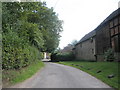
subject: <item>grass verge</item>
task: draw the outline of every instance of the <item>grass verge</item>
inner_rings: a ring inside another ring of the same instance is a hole
[[[5,87],[8,87],[17,83],[19,83],[29,78],[33,75],[44,66],[44,63],[40,61],[37,61],[33,63],[26,67],[19,70],[3,70],[2,73],[3,89]]]
[[[120,63],[116,62],[87,62],[73,61],[67,61],[65,62],[58,62],[61,64],[67,65],[77,68],[86,72],[92,75],[93,76],[94,76],[110,86],[117,89],[119,88],[119,89],[120,90],[120,89],[119,85],[120,87],[120,81],[118,77],[119,77],[118,67],[118,63],[120,66]],[[107,77],[110,75],[114,75],[114,77],[110,78]]]

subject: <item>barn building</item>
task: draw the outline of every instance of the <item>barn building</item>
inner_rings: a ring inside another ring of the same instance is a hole
[[[74,51],[76,59],[82,60],[86,60],[103,61],[104,59],[104,55],[107,50],[111,48],[113,49],[115,59],[114,60],[120,61],[120,8],[117,9],[117,10],[112,13],[94,30],[84,36],[75,46]]]

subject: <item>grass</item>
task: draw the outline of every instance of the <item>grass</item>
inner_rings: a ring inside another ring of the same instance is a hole
[[[2,75],[3,87],[8,87],[17,83],[19,83],[29,78],[33,75],[44,66],[44,63],[40,61],[36,61],[38,62],[35,62],[30,65],[26,67],[21,69],[22,70],[3,70]]]
[[[61,64],[67,65],[77,68],[86,72],[92,75],[93,76],[94,76],[110,86],[117,89],[119,88],[117,87],[120,86],[120,80],[117,78],[120,76],[118,70],[118,63],[120,66],[120,63],[116,62],[87,62],[73,61],[67,61],[65,62],[58,62]],[[111,75],[112,74],[115,76],[112,78],[108,78],[108,75]],[[98,71],[102,71],[98,73],[97,74]],[[120,87],[119,89],[120,90]]]

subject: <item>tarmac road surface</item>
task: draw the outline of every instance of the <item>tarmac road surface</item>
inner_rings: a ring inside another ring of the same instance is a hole
[[[33,76],[29,79],[25,81],[14,86],[11,87],[13,88],[110,88],[110,87],[94,77],[78,69],[72,67],[59,64],[47,62],[45,62],[45,66],[46,65],[43,69],[39,71]]]

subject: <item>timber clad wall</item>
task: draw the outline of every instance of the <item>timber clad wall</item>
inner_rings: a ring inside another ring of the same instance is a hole
[[[110,42],[110,38],[109,31],[110,33],[109,28],[109,23],[106,23],[103,27],[99,28],[96,32],[96,48],[97,60],[101,61],[102,60],[104,59],[104,53],[111,47]]]
[[[104,54],[108,49],[112,48],[114,51],[115,60],[120,61],[120,8],[118,9],[108,16],[96,29],[87,34],[75,45],[75,50],[74,48],[75,52],[74,50],[76,57],[76,59],[85,60],[92,60],[103,61],[104,59]]]
[[[120,15],[117,16],[110,21],[110,28],[109,26],[110,30],[110,35],[111,45],[115,53],[117,61],[118,60],[120,60]]]

